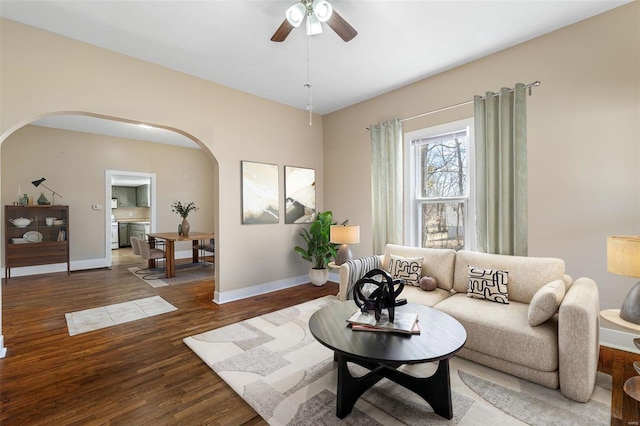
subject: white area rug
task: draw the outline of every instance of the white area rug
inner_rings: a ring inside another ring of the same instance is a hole
[[[177,310],[174,306],[169,303],[159,296],[152,297],[95,308],[65,314],[69,333],[70,336],[141,319]]]
[[[337,371],[332,351],[315,341],[308,328],[308,319],[318,308],[338,301],[332,295],[187,338],[183,341],[261,416],[271,425],[335,424],[356,425],[527,425],[608,425],[610,418],[610,376],[599,375],[599,383],[590,402],[583,404],[566,399],[558,390],[549,389],[456,357],[450,361],[450,369],[454,418],[449,421],[435,414],[427,403],[412,392],[384,378],[360,398],[351,413],[342,421],[335,416]],[[403,369],[419,376],[430,376],[437,364],[430,363]],[[366,370],[356,365],[350,365],[353,374],[364,374]]]
[[[141,269],[137,267],[128,268],[129,271],[146,283],[154,288],[188,283],[200,281],[208,279],[213,279],[214,275],[214,267],[213,263],[207,262],[204,266],[200,263],[192,264],[184,264],[176,265],[176,276],[172,278],[166,278],[166,274],[164,269]],[[138,273],[143,271],[146,273]]]

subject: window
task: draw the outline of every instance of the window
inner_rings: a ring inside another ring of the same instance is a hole
[[[413,246],[432,248],[473,249],[475,233],[475,212],[473,206],[473,188],[471,180],[473,165],[472,139],[473,135],[473,120],[469,119],[407,133],[405,139],[406,188],[405,201],[406,240]]]

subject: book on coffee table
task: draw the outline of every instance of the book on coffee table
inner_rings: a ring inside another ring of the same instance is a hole
[[[377,331],[396,332],[408,334],[419,334],[420,332],[418,325],[418,313],[395,312],[393,323],[389,321],[388,313],[384,310],[381,315],[380,320],[376,321],[374,312],[367,312],[357,311],[346,321],[351,324],[352,330],[357,331]]]

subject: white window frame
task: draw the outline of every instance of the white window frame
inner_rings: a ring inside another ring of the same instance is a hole
[[[415,175],[417,168],[416,150],[412,142],[418,139],[424,139],[464,130],[467,130],[467,160],[468,164],[467,191],[468,197],[463,197],[466,201],[465,222],[464,226],[465,234],[465,250],[476,250],[475,170],[474,118],[469,118],[405,133],[404,138],[404,187],[408,190],[404,191],[404,244],[418,248],[421,244],[418,237],[419,216],[417,207],[418,203]]]

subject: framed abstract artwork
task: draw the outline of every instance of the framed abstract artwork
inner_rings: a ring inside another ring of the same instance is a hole
[[[245,161],[241,161],[242,177],[242,224],[270,224],[279,222],[279,170],[278,165]]]
[[[289,166],[285,166],[285,223],[289,224],[308,223],[313,221],[316,210],[315,170],[313,169]]]

